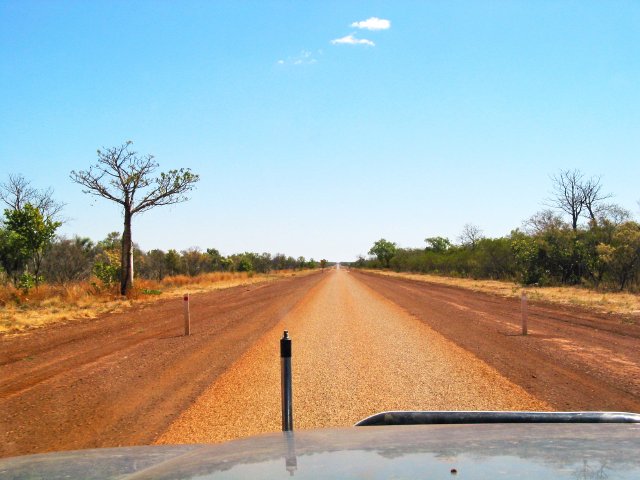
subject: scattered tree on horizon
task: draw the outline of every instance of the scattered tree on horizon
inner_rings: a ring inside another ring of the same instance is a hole
[[[407,271],[466,277],[518,281],[525,285],[582,285],[598,289],[614,288],[636,292],[640,290],[640,225],[628,210],[616,204],[603,202],[613,195],[603,194],[599,177],[586,178],[577,170],[563,170],[553,178],[556,196],[551,209],[540,210],[523,223],[523,229],[515,229],[507,236],[496,238],[484,238],[479,228],[471,223],[464,226],[457,245],[453,245],[447,237],[426,237],[427,248],[397,248],[389,263],[384,262],[382,257],[367,260],[360,256],[353,266],[375,268],[391,268],[397,271]],[[564,220],[562,212],[570,214],[570,221]],[[580,222],[580,218],[586,218],[588,222]],[[369,254],[375,254],[373,247]]]
[[[4,269],[13,279],[14,285],[18,284],[20,273],[24,277],[22,282],[27,290],[34,284],[37,288],[41,281],[40,270],[44,253],[53,238],[57,229],[61,224],[43,216],[39,209],[27,202],[18,210],[5,209],[4,228],[0,230],[0,260]],[[33,275],[28,272],[28,265],[32,261]]]
[[[553,183],[552,187],[553,189],[552,196],[549,200],[549,206],[567,213],[571,218],[571,224],[574,231],[577,230],[579,218],[585,210],[589,219],[593,222],[597,222],[597,215],[608,207],[601,202],[611,197],[611,194],[602,194],[601,177],[593,177],[585,179],[583,173],[576,169],[568,170],[561,170],[558,174],[551,177]]]
[[[86,171],[70,172],[71,180],[87,188],[83,192],[108,199],[122,205],[124,224],[121,247],[120,293],[125,296],[133,285],[133,258],[132,221],[133,216],[158,206],[174,204],[188,200],[186,193],[193,189],[200,177],[186,168],[160,173],[159,177],[151,177],[159,165],[152,155],[138,156],[137,152],[130,150],[131,140],[122,145],[97,151],[98,161]],[[137,195],[143,198],[137,200]]]
[[[582,173],[575,168],[574,170],[562,170],[556,175],[552,175],[553,187],[552,198],[549,200],[552,207],[560,210],[568,214],[571,218],[571,224],[574,231],[577,231],[578,221],[584,206],[584,200],[581,186],[583,179]]]
[[[390,242],[383,238],[379,239],[381,240],[376,241],[369,251],[368,253],[371,255],[375,255],[377,258],[385,267],[389,267],[391,258],[394,256],[397,250],[397,246],[396,243]]]
[[[476,247],[477,243],[483,238],[483,233],[481,229],[476,225],[469,223],[465,224],[461,233],[458,239],[461,244],[472,249]]]
[[[426,250],[435,252],[440,253],[446,251],[452,247],[452,245],[449,239],[445,237],[431,237],[424,239],[427,244]]]
[[[61,226],[63,222],[55,220],[65,205],[53,199],[53,188],[39,190],[31,186],[30,181],[20,174],[9,174],[6,182],[0,185],[0,199],[5,205],[3,227],[0,227],[0,263],[7,275],[11,277],[14,285],[22,284],[23,288],[27,290],[33,286],[38,287],[42,280],[40,273],[42,262],[45,254],[55,235],[55,231]]]

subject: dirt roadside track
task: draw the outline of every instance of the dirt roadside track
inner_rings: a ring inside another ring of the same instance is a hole
[[[423,410],[544,410],[549,408],[472,355],[447,340],[404,310],[367,287],[344,271],[332,271],[279,323],[252,347],[201,396],[160,438],[158,444],[217,442],[281,429],[279,342],[283,329],[288,329],[293,339],[293,391],[294,425],[296,429],[348,426],[374,413],[393,409]]]
[[[387,409],[495,409],[620,410],[640,412],[640,326],[623,323],[620,318],[580,310],[533,303],[529,312],[530,336],[519,337],[519,302],[456,288],[351,271],[310,275],[192,296],[192,337],[182,337],[182,301],[168,300],[92,320],[40,329],[25,335],[0,336],[0,457],[59,450],[183,441],[218,441],[280,428],[278,339],[287,327],[294,337],[294,391],[296,428],[348,425],[374,412]]]
[[[603,410],[640,412],[640,325],[626,323],[620,316],[595,313],[588,310],[529,302],[529,336],[521,337],[520,301],[508,299],[448,286],[354,271],[350,274],[391,301],[402,307],[453,342],[476,356],[536,397],[547,402],[557,410]]]
[[[191,300],[192,336],[183,338],[182,299],[166,300],[95,319],[39,329],[27,334],[0,336],[0,457],[51,451],[150,443],[251,345],[290,311],[325,275],[320,273],[310,275],[192,295]]]

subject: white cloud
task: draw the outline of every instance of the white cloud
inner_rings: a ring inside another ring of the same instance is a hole
[[[286,59],[281,59],[277,61],[277,65],[283,65],[287,64],[292,65],[308,65],[317,63],[317,61],[314,57],[312,52],[303,50],[297,56],[289,57],[285,60]]]
[[[374,30],[386,30],[390,28],[391,24],[389,20],[377,18],[378,17],[372,17],[366,20],[358,22],[353,22],[350,26],[361,29]]]
[[[375,46],[375,43],[373,41],[366,39],[360,39],[356,38],[351,34],[344,37],[332,40],[331,43],[335,45],[339,44],[360,45]]]

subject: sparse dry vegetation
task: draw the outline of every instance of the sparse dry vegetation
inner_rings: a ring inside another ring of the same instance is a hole
[[[119,295],[117,284],[108,289],[95,282],[85,281],[61,285],[51,284],[43,284],[37,289],[32,289],[27,293],[9,284],[0,287],[0,333],[16,333],[58,322],[64,322],[97,317],[107,313],[120,312],[135,304],[152,302],[157,300],[180,296],[187,292],[196,293],[273,280],[289,276],[306,274],[312,271],[295,271],[286,270],[265,274],[249,272],[223,272],[207,273],[196,276],[179,275],[166,277],[161,281],[138,279],[135,287],[127,297]]]
[[[530,299],[544,301],[556,304],[584,307],[607,313],[614,313],[636,317],[640,320],[640,295],[616,291],[598,291],[585,288],[564,286],[558,287],[534,287],[530,286],[524,287],[514,282],[490,280],[478,280],[466,278],[457,278],[426,274],[373,270],[365,270],[377,274],[454,286],[470,290],[493,294],[504,297],[519,297],[524,289]]]

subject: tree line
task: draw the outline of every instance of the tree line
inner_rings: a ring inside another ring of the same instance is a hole
[[[143,251],[134,243],[132,251],[135,264],[137,277],[161,281],[166,277],[181,275],[194,277],[201,274],[216,272],[244,272],[267,273],[272,271],[316,268],[320,266],[320,262],[302,257],[295,258],[282,254],[246,252],[223,256],[214,248],[208,248],[204,251],[195,247],[180,251],[173,249],[165,251],[158,249]],[[59,283],[87,280],[94,277],[106,285],[118,284],[120,280],[121,264],[121,234],[113,231],[104,239],[96,243],[87,238],[76,237],[72,239],[58,238],[53,241],[46,252],[42,269],[43,276],[50,282]]]
[[[636,291],[640,290],[640,224],[632,218],[631,213],[620,206],[607,202],[612,196],[603,192],[600,177],[585,177],[579,170],[562,170],[552,178],[552,195],[545,203],[547,208],[535,214],[507,236],[488,239],[477,226],[468,223],[455,243],[445,237],[430,237],[425,239],[426,245],[422,248],[400,248],[394,243],[383,238],[375,242],[369,252],[370,258],[360,257],[352,266],[372,268],[388,268],[398,271],[429,273],[483,279],[515,280],[525,285],[582,285],[590,287]]]
[[[4,226],[0,230],[0,281],[4,284],[11,283],[16,287],[27,291],[45,281],[49,283],[60,284],[92,280],[104,287],[119,285],[122,269],[121,260],[122,234],[113,231],[97,243],[86,237],[65,238],[53,235],[60,222],[44,221],[36,208],[27,204],[22,210],[5,210]],[[180,251],[173,249],[165,251],[158,249],[143,251],[135,242],[132,249],[133,259],[136,265],[136,277],[161,281],[166,277],[181,275],[193,277],[204,273],[229,272],[268,273],[272,271],[326,268],[327,261],[288,256],[284,254],[245,252],[224,256],[215,248],[200,249],[195,247]],[[16,218],[28,220],[19,225],[18,229],[14,228]],[[30,243],[29,239],[40,235],[40,241]],[[30,244],[38,248],[24,248]],[[20,238],[26,232],[25,238]]]
[[[114,232],[96,243],[85,237],[63,238],[55,234],[64,221],[60,215],[64,205],[54,199],[52,189],[40,190],[33,187],[27,179],[20,175],[9,175],[5,183],[0,184],[0,200],[5,208],[0,227],[0,282],[13,285],[27,291],[43,282],[63,283],[94,278],[106,285],[119,284],[120,293],[125,295],[133,288],[135,263],[137,277],[161,280],[166,276],[179,275],[195,276],[202,273],[223,271],[264,273],[274,270],[326,267],[327,261],[323,259],[318,262],[301,257],[295,258],[281,254],[247,252],[224,256],[212,247],[204,251],[194,248],[179,252],[175,250],[152,250],[144,253],[133,241],[132,220],[134,216],[156,207],[188,201],[187,195],[199,180],[199,176],[187,168],[175,169],[153,176],[158,164],[152,155],[140,155],[131,149],[132,141],[127,141],[121,145],[97,151],[98,161],[87,170],[71,171],[70,179],[84,188],[83,192],[115,202],[121,206],[124,226],[122,233]]]

